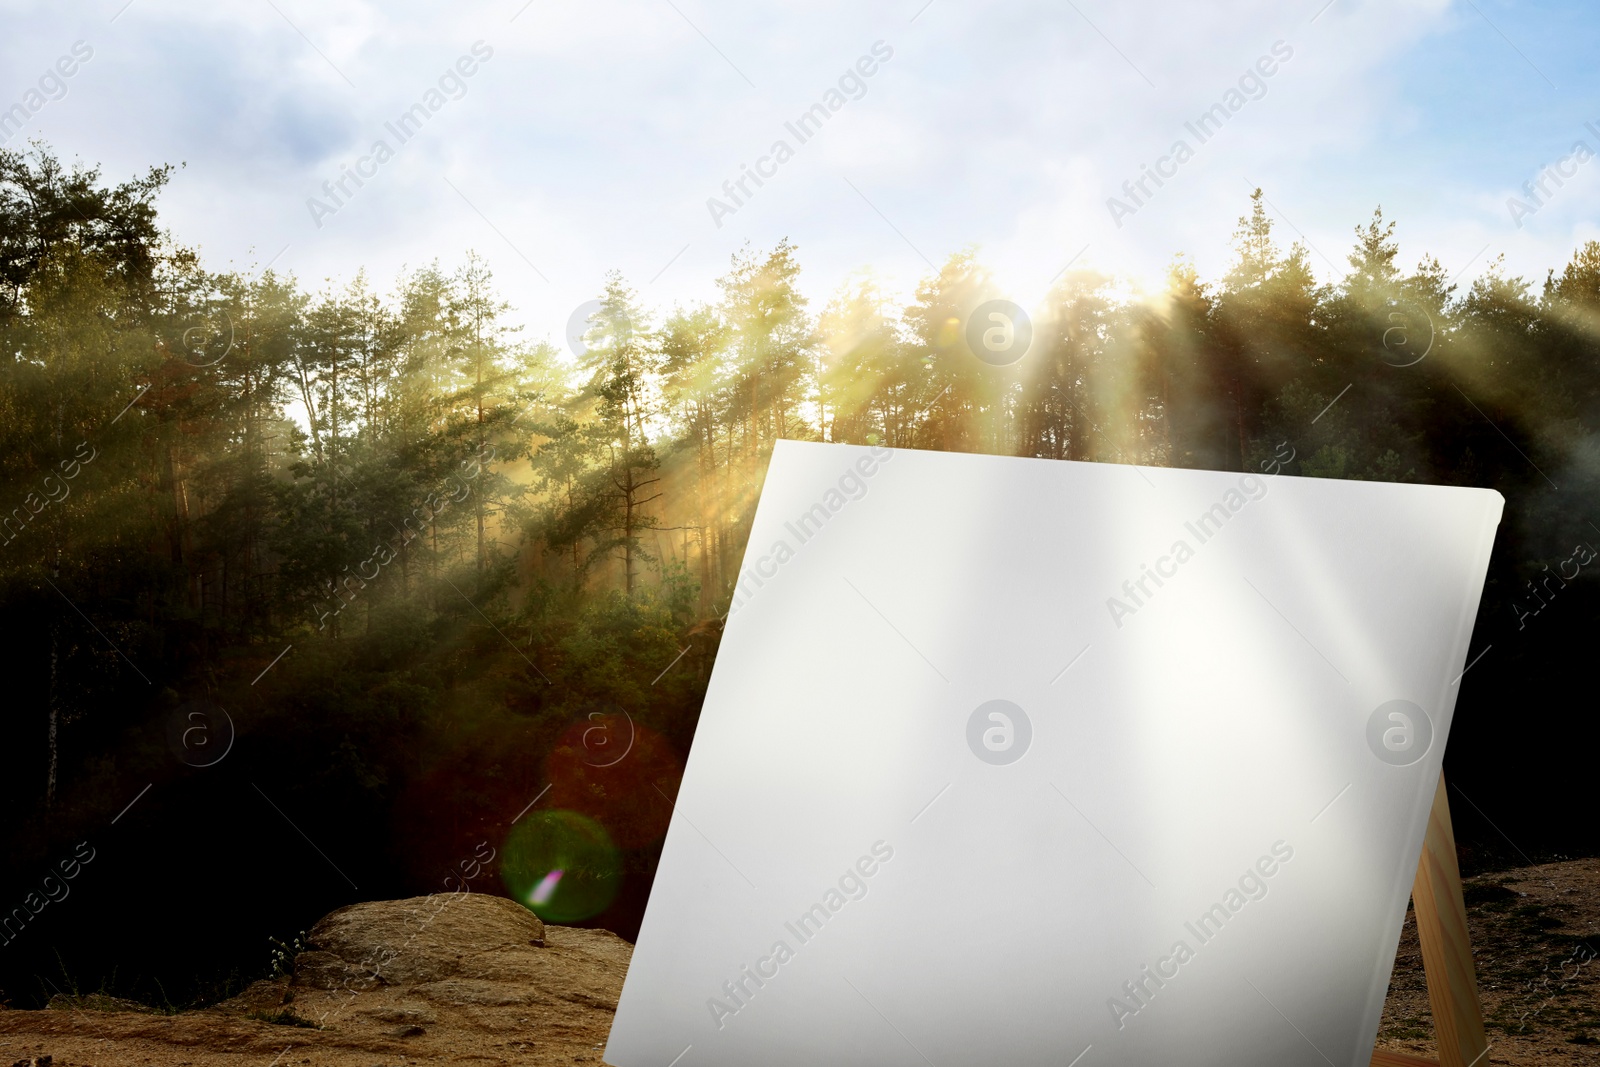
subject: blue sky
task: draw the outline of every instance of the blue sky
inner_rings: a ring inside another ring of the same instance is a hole
[[[1398,221],[1404,263],[1432,252],[1466,283],[1496,258],[1537,281],[1600,230],[1600,159],[1588,162],[1518,228],[1505,201],[1582,139],[1598,150],[1600,12],[1593,5],[1472,0],[1159,3],[1061,2],[726,3],[721,0],[511,0],[443,5],[276,0],[23,3],[0,2],[0,110],[15,105],[78,40],[94,53],[6,145],[36,136],[120,179],[157,162],[183,162],[160,206],[169,227],[216,267],[273,261],[313,288],[363,268],[384,289],[402,267],[480,250],[534,336],[558,338],[572,309],[598,292],[606,269],[621,269],[653,308],[714,296],[713,280],[745,241],[764,249],[786,236],[799,246],[806,287],[818,307],[850,273],[868,267],[900,295],[952,252],[973,244],[1016,300],[1034,302],[1069,259],[1154,285],[1175,252],[1186,252],[1210,278],[1226,268],[1228,240],[1253,183],[1264,186],[1286,240],[1303,233],[1324,278],[1343,267],[1353,228],[1379,204]],[[384,127],[426,95],[477,41],[492,52],[404,145]],[[893,51],[804,145],[784,127],[827,94],[875,45]],[[1186,128],[1277,45],[1288,57],[1203,145]],[[395,154],[318,226],[307,204],[381,138]],[[1183,138],[1194,153],[1118,227],[1106,203]],[[782,138],[794,152],[718,226],[706,202]]]

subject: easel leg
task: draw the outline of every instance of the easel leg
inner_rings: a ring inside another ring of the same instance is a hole
[[[1444,778],[1440,776],[1412,894],[1441,1067],[1482,1067],[1486,1058],[1487,1044],[1476,982],[1460,874]]]

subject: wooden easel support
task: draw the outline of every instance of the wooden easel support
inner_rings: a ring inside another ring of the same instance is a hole
[[[1432,807],[1412,895],[1439,1054],[1438,1060],[1379,1050],[1374,1051],[1370,1067],[1479,1067],[1486,1057],[1487,1043],[1477,989],[1460,874],[1444,778],[1441,774]]]

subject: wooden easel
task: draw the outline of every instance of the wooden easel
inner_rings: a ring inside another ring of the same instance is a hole
[[[1432,807],[1412,894],[1439,1055],[1437,1060],[1375,1049],[1370,1067],[1483,1067],[1488,1048],[1477,989],[1460,874],[1444,778],[1441,774]]]

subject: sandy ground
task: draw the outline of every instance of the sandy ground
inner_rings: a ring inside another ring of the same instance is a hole
[[[262,981],[231,1001],[203,1010],[164,1016],[104,998],[59,999],[46,1011],[0,1011],[0,1066],[51,1056],[55,1067],[146,1065],[150,1067],[395,1067],[402,1064],[598,1064],[632,948],[610,933],[545,926],[514,902],[477,893],[355,905],[329,915],[316,926],[291,978]],[[1491,1046],[1487,1064],[1543,1067],[1600,1063],[1600,859],[1586,859],[1481,876],[1468,881],[1466,893]],[[1414,923],[1407,917],[1378,1044],[1387,1049],[1432,1055],[1431,1024]]]
[[[1600,870],[1600,859],[1585,859],[1482,875],[1466,881],[1465,889],[1479,988],[1490,1046],[1486,1064],[1522,1067],[1567,1067],[1600,1064]],[[1433,1056],[1432,1023],[1413,915],[1407,915],[1378,1040],[1379,1047]]]
[[[294,977],[254,983],[243,995],[209,1009],[166,1015],[94,1008],[127,1006],[86,1001],[33,1012],[0,1012],[0,1065],[50,1054],[54,1067],[149,1065],[153,1067],[291,1067],[295,1065],[374,1067],[403,1064],[598,1064],[632,946],[608,932],[546,927],[523,908],[504,898],[469,893],[354,905],[325,917],[310,934],[311,950],[297,956]]]

